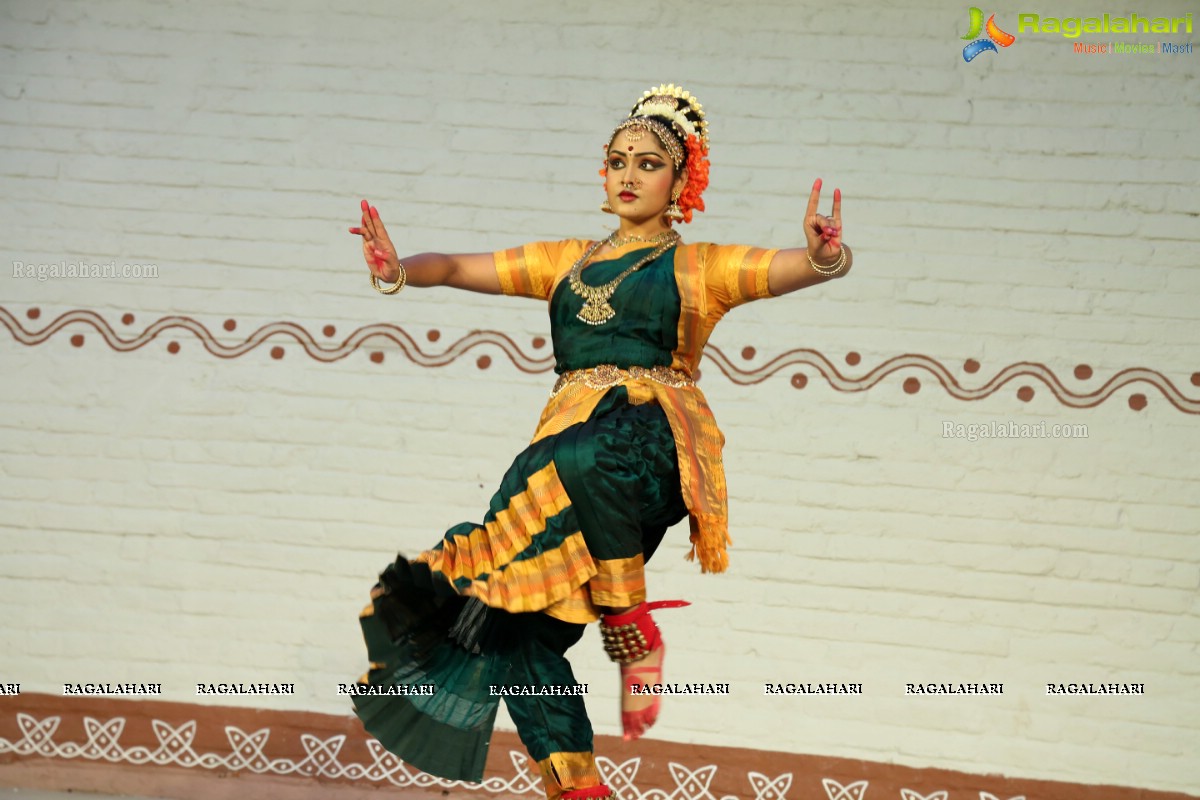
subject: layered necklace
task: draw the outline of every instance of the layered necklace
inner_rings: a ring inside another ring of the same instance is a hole
[[[636,235],[619,238],[615,231],[604,239],[594,242],[574,264],[569,275],[569,286],[574,293],[585,301],[576,318],[592,326],[605,324],[615,316],[616,312],[609,300],[622,281],[631,274],[660,256],[677,243],[681,238],[677,231],[668,230],[649,239]],[[643,242],[657,245],[648,254],[605,284],[593,287],[581,282],[581,271],[601,246],[608,245],[614,249],[635,242]]]

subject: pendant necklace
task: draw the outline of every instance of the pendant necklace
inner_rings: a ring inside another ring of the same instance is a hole
[[[615,316],[616,312],[609,302],[612,295],[625,278],[664,253],[682,238],[675,230],[668,230],[648,240],[636,236],[617,239],[616,231],[605,239],[594,242],[573,266],[569,275],[570,289],[585,302],[576,318],[592,326],[605,324]],[[581,281],[581,271],[598,249],[605,244],[615,247],[637,241],[645,241],[658,244],[651,252],[608,282],[600,286],[589,286]]]

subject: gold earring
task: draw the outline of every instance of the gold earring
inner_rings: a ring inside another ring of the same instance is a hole
[[[670,221],[682,221],[684,216],[677,203],[682,192],[673,192],[671,201],[663,215]]]
[[[600,210],[606,213],[615,213],[610,204],[608,199],[606,198],[600,206]]]

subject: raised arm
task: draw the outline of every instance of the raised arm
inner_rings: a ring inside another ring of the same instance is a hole
[[[772,295],[780,295],[843,276],[848,273],[853,261],[853,253],[842,242],[841,200],[840,189],[835,189],[831,218],[817,213],[822,180],[817,178],[812,188],[804,222],[804,230],[807,243],[806,248],[781,249],[772,260],[768,273],[769,290]]]
[[[400,279],[400,264],[403,263],[407,285],[419,287],[445,286],[489,294],[501,294],[501,288],[492,253],[458,254],[424,253],[400,258],[389,236],[377,210],[364,199],[361,204],[362,218],[360,227],[350,227],[350,233],[361,236],[364,259],[369,269],[382,283],[393,284]]]

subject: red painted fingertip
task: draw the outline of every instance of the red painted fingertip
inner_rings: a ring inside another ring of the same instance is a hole
[[[378,218],[379,214],[377,210],[378,209],[371,205],[370,210],[371,216],[374,218]]]
[[[369,205],[367,199],[362,199],[360,205],[364,212],[369,209]]]
[[[835,189],[834,194],[834,196],[835,200],[840,201],[841,198],[840,189]]]

